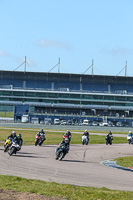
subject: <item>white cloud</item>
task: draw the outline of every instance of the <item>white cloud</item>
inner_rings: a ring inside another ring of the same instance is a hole
[[[62,42],[50,40],[39,40],[38,43],[39,46],[47,48],[52,47],[57,48],[61,48],[69,50],[71,47],[71,46],[66,44]]]
[[[3,50],[0,50],[0,56],[9,56],[9,53]]]
[[[108,50],[110,49],[103,49],[102,52],[113,55],[132,55],[133,53],[133,49],[125,48],[117,47],[119,48],[115,48]]]
[[[117,49],[113,49],[109,52],[113,55],[119,55],[117,54],[122,55],[126,55],[133,54],[133,50],[132,49],[124,48],[115,48]]]

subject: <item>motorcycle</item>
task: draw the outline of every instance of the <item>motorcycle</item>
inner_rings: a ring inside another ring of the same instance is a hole
[[[60,144],[60,147],[56,148],[55,151],[56,156],[55,159],[61,161],[65,156],[68,152],[69,151],[68,147],[65,146],[65,144]]]
[[[13,141],[12,145],[9,147],[8,153],[11,157],[12,154],[17,154],[15,153],[21,149],[21,147],[18,143],[17,141]]]
[[[108,135],[105,137],[106,141],[106,145],[110,144],[111,146],[112,144],[113,136],[108,136]]]
[[[40,147],[44,141],[45,139],[46,141],[45,135],[41,135],[41,136],[36,135],[35,144],[35,146],[39,145]]]
[[[127,137],[128,142],[129,144],[133,144],[133,134],[129,133]]]
[[[6,140],[4,146],[4,152],[7,152],[12,143],[12,142],[11,138],[7,139]]]
[[[83,144],[88,145],[89,141],[89,138],[87,136],[83,135],[82,136],[82,145],[85,145]]]

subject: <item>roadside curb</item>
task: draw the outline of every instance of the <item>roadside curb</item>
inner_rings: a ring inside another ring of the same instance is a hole
[[[106,160],[107,161],[102,161],[101,164],[103,164],[109,167],[110,167],[123,170],[128,171],[129,171],[133,172],[133,167],[131,168],[122,167],[122,166],[116,164],[116,161],[112,161]]]

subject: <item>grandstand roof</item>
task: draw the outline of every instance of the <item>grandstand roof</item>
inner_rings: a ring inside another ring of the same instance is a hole
[[[62,81],[67,80],[73,82],[86,82],[95,83],[93,82],[99,83],[97,82],[107,84],[114,83],[119,84],[123,83],[128,84],[133,84],[133,77],[121,76],[116,76],[102,75],[98,75],[80,74],[62,73],[57,73],[39,72],[32,72],[14,71],[10,71],[0,70],[0,77],[3,78],[7,78],[29,80],[41,80],[58,81]]]

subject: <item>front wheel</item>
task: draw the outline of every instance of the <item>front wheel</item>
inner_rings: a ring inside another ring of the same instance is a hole
[[[9,152],[8,152],[10,156],[14,153],[16,152],[16,151],[15,147],[12,147]]]
[[[86,140],[86,145],[88,145],[89,141],[89,139]]]
[[[61,161],[64,155],[64,153],[62,152],[60,152],[59,159],[59,161]]]
[[[86,142],[84,139],[82,142],[82,144],[83,146]]]
[[[35,142],[35,146],[37,146],[38,142],[36,140]]]
[[[43,141],[39,143],[39,145],[40,147],[43,143]]]

